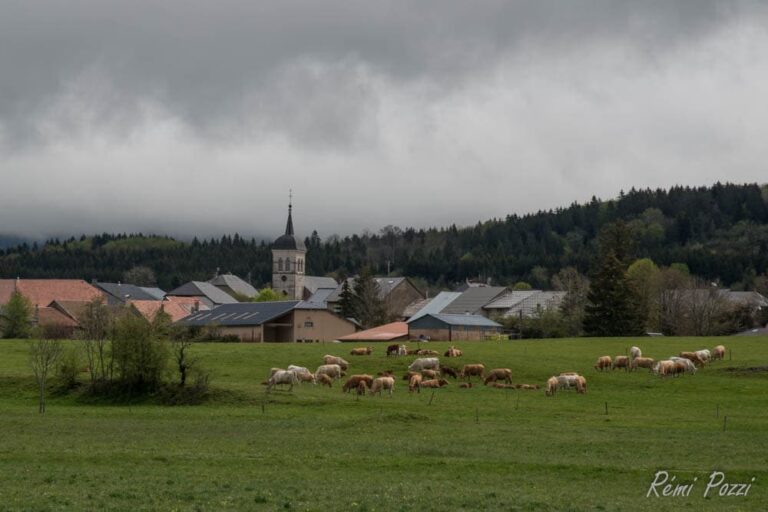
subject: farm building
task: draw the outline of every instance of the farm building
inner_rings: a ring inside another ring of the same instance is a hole
[[[252,285],[235,275],[229,273],[227,274],[219,274],[208,282],[234,298],[240,296],[248,298],[252,298],[257,296],[258,292]]]
[[[410,306],[406,312],[407,316],[406,320],[414,320],[429,313],[440,313],[454,300],[461,296],[462,292],[450,292],[445,291],[438,293],[433,299],[426,299]]]
[[[480,286],[476,287],[470,287],[463,292],[440,311],[441,314],[472,315],[479,315],[486,316],[487,312],[482,308],[507,292],[507,288],[503,287],[489,286]]]
[[[384,325],[340,337],[338,341],[347,342],[364,342],[385,341],[389,342],[394,341],[404,341],[408,339],[408,324],[405,322],[393,322]]]
[[[238,301],[227,293],[214,285],[207,282],[192,281],[173,290],[166,295],[169,297],[186,297],[193,298],[210,308],[226,304],[238,303]]]
[[[529,318],[540,312],[558,309],[566,296],[566,292],[560,291],[520,290],[514,290],[506,293],[483,307],[484,310],[489,313],[495,313],[505,317],[512,316]]]
[[[414,339],[426,339],[446,341],[484,340],[486,337],[500,334],[502,329],[501,325],[485,317],[477,315],[434,314],[430,313],[408,322],[409,338]]]
[[[117,283],[105,283],[94,281],[92,285],[101,290],[106,297],[108,305],[121,305],[133,300],[150,301],[162,300],[162,296],[158,299],[154,288],[147,288],[136,286],[131,284]]]
[[[356,324],[338,316],[324,308],[305,301],[280,301],[273,302],[225,304],[209,311],[201,311],[178,322],[181,326],[219,329],[220,335],[234,335],[247,342],[304,342],[331,341],[356,331]]]
[[[14,292],[18,292],[28,300],[32,306],[46,307],[55,300],[62,301],[88,302],[94,299],[105,299],[102,291],[82,280],[71,279],[0,279],[0,305],[7,304]]]

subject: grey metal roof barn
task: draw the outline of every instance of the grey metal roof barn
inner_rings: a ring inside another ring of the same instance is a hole
[[[414,320],[408,321],[408,325],[413,325],[416,323],[421,323],[422,319],[430,318],[435,319],[442,323],[452,326],[483,327],[488,327],[501,328],[502,326],[496,322],[479,315],[442,314],[431,314],[431,313]]]
[[[245,303],[227,304],[218,307],[210,311],[200,312],[181,320],[178,324],[193,327],[202,327],[214,324],[221,326],[247,326],[260,325],[268,321],[286,314],[296,307],[301,301],[280,301],[276,302]]]
[[[445,314],[474,314],[482,312],[482,308],[506,292],[508,288],[500,287],[486,286],[488,287],[475,287],[469,288],[442,310],[440,313]]]
[[[428,314],[436,314],[441,312],[450,304],[463,294],[460,292],[440,292],[425,305],[409,318],[409,320],[414,320],[419,318]]]
[[[162,300],[157,298],[140,287],[130,284],[96,282],[92,284],[107,294],[108,304],[112,305],[123,304],[130,300]]]
[[[210,302],[209,306],[238,303],[238,301],[225,292],[210,283],[197,281],[192,281],[183,285],[168,293],[169,296],[203,297]]]
[[[237,294],[251,298],[258,295],[258,291],[251,285],[236,275],[230,274],[221,274],[210,280],[209,283],[229,294]]]

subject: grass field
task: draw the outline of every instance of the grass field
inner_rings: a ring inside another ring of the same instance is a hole
[[[457,343],[466,355],[449,364],[483,362],[488,367],[511,367],[515,382],[543,384],[548,376],[568,370],[582,371],[588,380],[588,395],[565,391],[550,399],[541,392],[485,388],[461,389],[453,382],[446,389],[411,396],[400,379],[393,398],[358,397],[310,385],[266,395],[260,383],[270,367],[297,364],[315,369],[324,353],[342,355],[352,363],[351,374],[392,369],[401,374],[413,357],[385,358],[385,345],[376,345],[373,357],[347,357],[350,345],[292,345],[206,344],[193,349],[214,376],[213,386],[225,391],[216,402],[203,406],[167,407],[150,404],[88,405],[71,396],[52,396],[45,416],[37,415],[35,390],[24,341],[0,341],[0,510],[443,510],[768,510],[768,338],[656,338],[652,339],[598,339]],[[661,380],[644,371],[600,373],[590,368],[597,356],[623,354],[631,344],[638,344],[647,356],[658,358],[722,343],[732,350],[732,358],[706,367],[693,376]],[[699,478],[689,497],[645,498],[658,469],[670,470],[681,481]],[[702,497],[710,472],[722,470],[730,482],[754,482],[747,497]],[[429,343],[430,347],[445,351],[446,343]]]

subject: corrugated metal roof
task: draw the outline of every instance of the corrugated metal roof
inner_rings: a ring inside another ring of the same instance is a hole
[[[394,340],[408,336],[408,326],[406,322],[394,322],[348,335],[339,338],[339,341],[385,341]]]
[[[93,284],[105,292],[109,295],[112,303],[114,302],[125,303],[130,300],[140,300],[144,301],[149,300],[158,300],[152,295],[140,287],[131,284],[98,282]]]
[[[301,301],[297,308],[298,309],[328,309],[327,298],[336,290],[332,288],[320,288],[310,298],[305,301]]]
[[[409,322],[417,319],[427,314],[436,314],[441,312],[456,299],[463,294],[460,292],[444,292],[439,293],[427,304],[415,314],[409,318]]]
[[[559,308],[567,293],[563,291],[539,291],[514,305],[503,313],[506,316],[518,316],[521,314],[526,317],[530,317],[540,310],[543,311]]]
[[[251,285],[236,275],[230,274],[221,274],[209,281],[210,284],[219,287],[228,287],[234,292],[249,297],[254,297],[258,295],[258,291]]]
[[[330,288],[332,291],[338,287],[338,283],[332,277],[312,276],[304,276],[304,287],[314,294],[320,289],[325,289]]]
[[[444,314],[430,314],[425,316],[431,316],[447,324],[454,326],[467,326],[490,327],[502,327],[498,323],[487,318],[479,315]]]
[[[508,309],[528,298],[540,292],[539,290],[523,290],[525,291],[514,290],[506,293],[490,303],[484,306],[484,309]]]
[[[212,310],[191,315],[179,322],[180,325],[202,327],[215,324],[222,326],[246,326],[259,325],[281,316],[296,308],[300,301],[277,301],[273,302],[239,303],[222,305]]]
[[[155,287],[140,287],[144,292],[152,296],[157,300],[163,300],[166,295],[166,292],[159,288]]]
[[[466,314],[464,313],[474,314],[482,310],[483,306],[491,302],[507,291],[505,287],[490,287],[478,287],[470,288],[465,291],[440,312],[444,314]]]
[[[213,303],[218,305],[225,304],[231,304],[238,303],[238,301],[225,292],[213,285],[207,282],[191,281],[168,293],[168,295],[175,296],[202,296],[207,298]]]

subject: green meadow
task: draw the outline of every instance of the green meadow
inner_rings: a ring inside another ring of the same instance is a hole
[[[768,338],[644,338],[640,339],[578,339],[456,343],[465,357],[440,361],[451,366],[481,362],[489,368],[511,367],[514,383],[543,384],[549,376],[565,371],[581,371],[589,382],[586,396],[568,390],[547,398],[543,392],[487,388],[460,389],[454,380],[444,389],[411,394],[400,377],[414,357],[386,358],[384,344],[375,344],[373,356],[348,356],[351,346],[336,344],[199,344],[192,350],[213,376],[212,400],[197,406],[162,406],[149,399],[119,404],[98,403],[74,393],[60,394],[52,387],[46,415],[38,415],[35,384],[29,367],[27,341],[0,341],[0,510],[346,510],[369,511],[431,510],[612,511],[653,510],[768,510]],[[325,353],[345,357],[352,365],[348,374],[393,370],[399,375],[393,398],[343,394],[338,383],[331,389],[304,385],[267,394],[261,384],[271,368],[297,364],[315,370]],[[591,367],[598,356],[624,354],[633,343],[641,347],[645,356],[661,359],[681,351],[709,348],[721,343],[731,350],[725,359],[684,377],[660,379],[647,372],[598,372]],[[689,496],[645,497],[657,470],[668,470],[678,483],[695,482]],[[729,483],[753,483],[747,496],[703,496],[710,473],[721,470]],[[435,342],[423,345],[443,352],[449,344]]]

